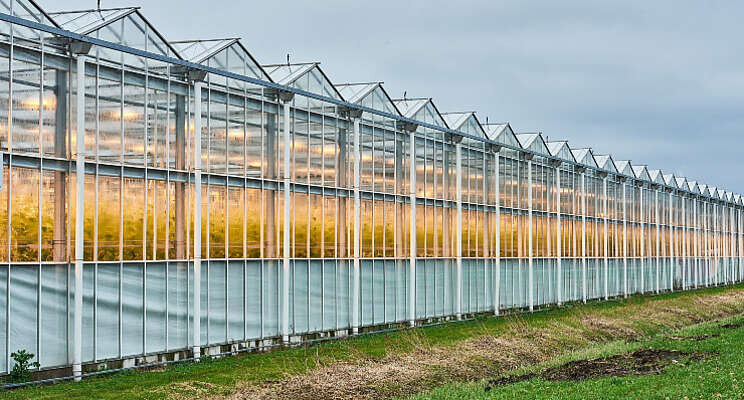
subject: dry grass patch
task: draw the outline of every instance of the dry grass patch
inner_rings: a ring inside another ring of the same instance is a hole
[[[442,346],[432,342],[419,330],[411,330],[404,334],[402,339],[412,350],[388,355],[380,358],[350,357],[349,361],[316,363],[320,366],[300,375],[288,376],[277,381],[241,385],[229,399],[377,399],[417,393],[446,383],[477,380],[497,375],[520,368],[532,366],[595,344],[611,342],[619,339],[632,340],[663,331],[740,314],[744,311],[744,290],[737,289],[714,295],[687,294],[679,297],[655,299],[599,309],[577,308],[561,314],[552,319],[544,318],[535,323],[530,317],[510,316],[500,325],[482,323],[475,336],[458,341],[452,345]]]

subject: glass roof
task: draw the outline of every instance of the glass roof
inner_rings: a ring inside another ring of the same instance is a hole
[[[634,176],[634,174],[630,160],[619,160],[615,161],[615,163],[618,172],[629,176]]]
[[[480,123],[473,112],[450,112],[442,114],[448,126],[455,130],[480,138],[487,138],[486,134]]]
[[[576,161],[568,145],[568,141],[553,141],[551,142],[547,142],[546,144],[552,156],[557,157],[563,160],[571,162],[576,162]]]
[[[401,115],[392,100],[382,86],[382,82],[372,82],[370,83],[353,83],[335,84],[336,87],[346,101],[376,110],[396,115]],[[373,119],[379,116],[372,116]]]
[[[506,145],[512,147],[517,148],[521,147],[509,123],[493,123],[482,125],[486,131],[489,138],[494,141],[498,143]]]
[[[54,12],[50,13],[63,29],[84,35],[94,31],[105,25],[120,19],[137,10],[135,7],[127,7],[125,8],[114,8],[97,10],[67,11]]]
[[[664,174],[663,177],[664,183],[669,186],[673,187],[677,187],[676,179],[673,174]]]
[[[403,116],[414,119],[443,128],[449,128],[441,114],[433,103],[432,99],[428,98],[419,98],[415,99],[394,99],[393,101],[396,106]]]
[[[700,193],[700,191],[699,189],[696,181],[687,181],[687,185],[688,189],[689,190],[694,193]]]
[[[590,149],[588,148],[583,148],[579,149],[571,149],[573,155],[577,162],[591,167],[597,167],[597,163],[594,159]]]
[[[639,179],[650,181],[650,177],[648,173],[647,167],[644,165],[633,165],[632,168],[635,177]]]
[[[682,177],[677,177],[676,180],[676,186],[684,189],[688,189],[686,178]]]
[[[183,59],[198,64],[202,64],[225,71],[242,75],[249,76],[259,79],[271,81],[269,76],[242,44],[238,38],[228,38],[224,39],[198,40],[169,42]]]
[[[603,169],[607,170],[611,172],[617,172],[617,170],[614,161],[610,155],[594,155],[594,158],[598,166]]]
[[[518,133],[516,136],[522,148],[530,150],[540,154],[547,155],[551,155],[540,133]]]
[[[665,184],[665,180],[663,179],[661,170],[660,169],[657,169],[653,170],[648,170],[649,177],[652,182],[660,184]]]
[[[275,64],[261,66],[271,78],[276,83],[312,93],[340,100],[345,100],[342,96],[319,67],[319,63],[313,62],[314,63],[291,64]]]
[[[71,11],[62,11],[49,13],[63,28],[79,34],[92,36],[110,42],[166,56],[181,58],[179,54],[170,46],[164,38],[144,17],[136,7],[93,10]],[[94,51],[101,57],[105,59],[127,63],[137,62],[141,64],[146,64],[144,59],[127,53],[110,51],[104,48],[95,47]],[[159,63],[149,59],[148,65],[155,65]]]

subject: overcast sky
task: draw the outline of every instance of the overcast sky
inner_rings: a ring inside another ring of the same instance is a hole
[[[405,0],[347,1],[316,1],[134,0],[102,0],[102,7],[141,6],[144,14],[168,40],[239,37],[261,64],[284,62],[288,52],[293,62],[318,61],[333,82],[383,81],[392,97],[433,97],[441,111],[477,111],[481,120],[509,121],[517,132],[541,131],[551,140],[568,140],[572,147],[591,147],[597,155],[611,153],[616,160],[625,159],[744,194],[744,174],[740,173],[744,126],[744,3],[740,1],[509,1],[417,1]],[[96,0],[38,0],[48,10],[95,8]]]

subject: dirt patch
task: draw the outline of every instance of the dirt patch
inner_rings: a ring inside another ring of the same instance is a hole
[[[733,323],[728,323],[730,324],[725,324],[721,326],[722,328],[727,329],[738,329],[742,327],[742,325],[741,324]]]
[[[605,377],[639,376],[659,374],[669,365],[676,364],[686,365],[694,361],[699,361],[706,357],[706,353],[688,353],[671,350],[663,350],[646,349],[627,354],[616,355],[597,359],[573,361],[560,366],[546,370],[538,374],[529,374],[518,376],[505,377],[489,381],[485,389],[487,391],[496,386],[501,386],[537,378],[548,381],[581,381],[589,379]]]

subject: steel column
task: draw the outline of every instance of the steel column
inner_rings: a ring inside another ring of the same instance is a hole
[[[291,157],[290,146],[291,142],[290,101],[285,100],[283,103],[283,114],[284,119],[283,126],[283,168],[283,193],[284,197],[283,212],[283,249],[281,299],[282,308],[281,315],[281,324],[282,340],[285,344],[289,342],[290,329],[289,324],[289,313],[290,309],[289,300],[290,272],[290,251],[291,247],[290,238],[290,216],[291,196],[290,192],[291,168]]]
[[[462,316],[462,249],[462,227],[463,223],[462,218],[462,148],[459,142],[455,144],[456,154],[456,238],[456,279],[455,306],[456,318],[459,320]]]
[[[560,164],[555,168],[556,178],[556,257],[557,269],[556,290],[557,304],[562,306],[562,287],[563,283],[562,266],[562,240],[561,217],[561,193],[560,170]]]
[[[83,301],[83,270],[84,248],[84,231],[85,191],[84,187],[85,177],[85,150],[84,146],[85,130],[85,55],[78,55],[77,59],[76,120],[76,189],[77,193],[76,198],[75,264],[74,271],[75,282],[74,289],[73,353],[73,375],[78,382],[81,378],[82,370],[82,323]]]
[[[500,241],[501,237],[501,229],[500,225],[501,221],[500,204],[500,160],[499,151],[496,151],[494,156],[495,158],[495,165],[496,215],[496,225],[495,260],[496,265],[495,274],[495,290],[493,291],[494,299],[493,304],[494,306],[493,313],[498,316],[500,312],[500,279],[501,265],[500,261],[501,245]]]
[[[352,312],[352,334],[358,334],[360,322],[359,308],[360,292],[360,267],[361,245],[361,222],[360,183],[360,167],[361,162],[359,118],[354,118],[353,123],[353,168],[354,180],[353,187],[354,205],[353,248],[354,260],[353,259]]]
[[[533,260],[533,203],[532,205],[533,195],[532,168],[532,160],[528,159],[527,163],[528,195],[528,273],[529,295],[529,309],[532,313],[534,309],[534,283]]]

